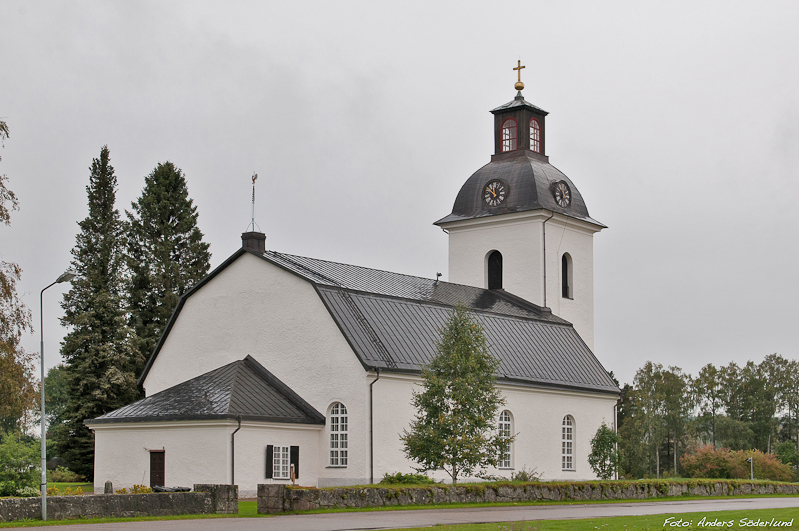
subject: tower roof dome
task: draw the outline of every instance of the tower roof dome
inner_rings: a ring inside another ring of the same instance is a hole
[[[526,150],[518,150],[499,157],[476,171],[464,184],[457,195],[451,214],[435,222],[436,225],[457,221],[511,213],[543,209],[594,224],[604,228],[603,224],[591,218],[581,194],[568,177],[538,155]],[[497,180],[503,182],[506,186],[507,199],[497,206],[491,206],[484,201],[484,191],[487,184]],[[554,190],[555,184],[565,182],[571,191],[571,203],[566,207],[560,206],[555,199]]]

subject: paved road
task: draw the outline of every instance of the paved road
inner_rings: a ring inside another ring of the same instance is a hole
[[[799,508],[799,497],[781,498],[759,498],[720,500],[705,500],[635,503],[502,507],[492,507],[465,509],[414,510],[278,516],[269,518],[245,518],[182,520],[73,525],[62,529],[66,531],[189,531],[222,529],[236,531],[335,531],[368,530],[432,526],[436,524],[482,523],[552,519],[580,519],[602,517],[662,514],[667,515],[691,512],[793,508]],[[26,529],[54,529],[50,527],[34,527]]]

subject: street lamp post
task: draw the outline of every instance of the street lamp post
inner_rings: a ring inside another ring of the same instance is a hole
[[[40,422],[41,426],[41,488],[42,520],[47,521],[46,500],[47,493],[46,466],[46,428],[45,405],[45,376],[44,353],[43,324],[43,295],[44,291],[57,283],[61,283],[73,280],[78,275],[72,271],[67,271],[59,276],[55,281],[40,291],[40,329],[41,339],[40,343],[41,363],[41,418]]]

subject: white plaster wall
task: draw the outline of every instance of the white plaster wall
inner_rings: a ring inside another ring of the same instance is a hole
[[[341,402],[347,407],[349,416],[349,465],[345,468],[320,468],[320,482],[326,484],[356,484],[368,479],[368,379],[366,373],[311,284],[300,278],[246,252],[188,299],[144,382],[145,389],[148,396],[184,381],[250,355],[325,416],[333,402]],[[328,434],[324,429],[319,435],[319,463],[326,463]]]
[[[290,479],[266,479],[266,446],[299,446],[299,463],[300,473],[296,483],[303,486],[318,486],[320,466],[320,439],[324,430],[322,426],[302,426],[286,424],[275,424],[267,425],[262,423],[242,422],[242,428],[235,435],[236,452],[235,457],[235,480],[239,488],[239,497],[256,497],[257,483],[268,483],[291,484]]]
[[[225,483],[229,481],[229,426],[224,422],[211,422],[183,422],[145,423],[91,426],[95,433],[95,471],[94,484],[95,492],[102,492],[106,481],[111,480],[115,489],[128,488],[135,484],[150,485],[150,450],[165,449],[165,483],[170,486],[184,486],[191,487],[196,483]]]
[[[571,322],[588,346],[593,350],[594,338],[593,294],[593,234],[598,230],[596,226],[559,215],[550,218],[550,212],[536,211],[449,223],[445,227],[449,232],[449,281],[487,289],[487,254],[494,250],[501,252],[503,257],[503,289],[536,304],[548,307],[557,315]],[[564,300],[561,289],[561,257],[567,251],[573,259],[573,298]],[[543,237],[546,220],[546,269],[544,269],[544,252]],[[543,289],[546,272],[546,298]]]
[[[167,486],[192,486],[197,483],[227,484],[231,482],[231,436],[238,426],[236,421],[208,421],[102,425],[95,425],[95,492],[102,492],[106,481],[111,480],[115,489],[129,488],[134,484],[150,485],[149,449],[165,449],[165,482]],[[290,483],[290,480],[278,480],[266,479],[266,445],[300,446],[300,476],[297,484],[315,487],[318,483],[320,437],[323,427],[253,422],[242,422],[241,429],[235,434],[235,482],[239,487],[239,497],[256,497],[257,483]]]
[[[534,469],[546,479],[582,480],[596,479],[587,461],[590,451],[590,442],[603,420],[613,427],[615,398],[607,395],[539,389],[530,387],[501,385],[500,388],[507,402],[504,408],[512,412],[514,431],[518,436],[512,450],[513,470],[489,470],[490,473],[507,477],[524,467],[528,470]],[[405,457],[399,437],[404,429],[408,429],[415,413],[410,401],[412,389],[421,390],[421,379],[412,376],[383,375],[374,386],[375,415],[375,480],[379,481],[385,473],[412,472],[415,464]],[[561,467],[561,424],[565,415],[571,415],[575,420],[574,471],[563,471]],[[444,471],[429,475],[438,479],[450,480]]]
[[[587,229],[586,224],[578,222],[562,216],[555,216],[546,224],[547,254],[547,304],[553,313],[572,323],[574,327],[591,350],[594,350],[593,249],[593,230]],[[572,258],[573,274],[572,299],[562,297],[562,255],[567,252]]]
[[[454,223],[445,227],[449,232],[449,281],[487,289],[487,255],[494,250],[498,250],[503,256],[503,288],[507,291],[539,305],[543,305],[542,258],[542,238],[541,223],[545,216],[535,215],[510,215]]]

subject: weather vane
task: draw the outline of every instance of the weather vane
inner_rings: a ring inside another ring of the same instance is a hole
[[[252,176],[252,196],[251,219],[251,223],[248,227],[252,226],[252,230],[255,231],[257,227],[260,232],[260,228],[255,222],[255,185],[258,175],[254,172]]]
[[[518,75],[518,77],[517,81],[515,85],[515,90],[520,91],[524,89],[524,85],[521,81],[521,69],[525,69],[525,66],[522,66],[520,60],[518,60],[518,62],[517,67],[513,68],[514,71],[517,71]]]

